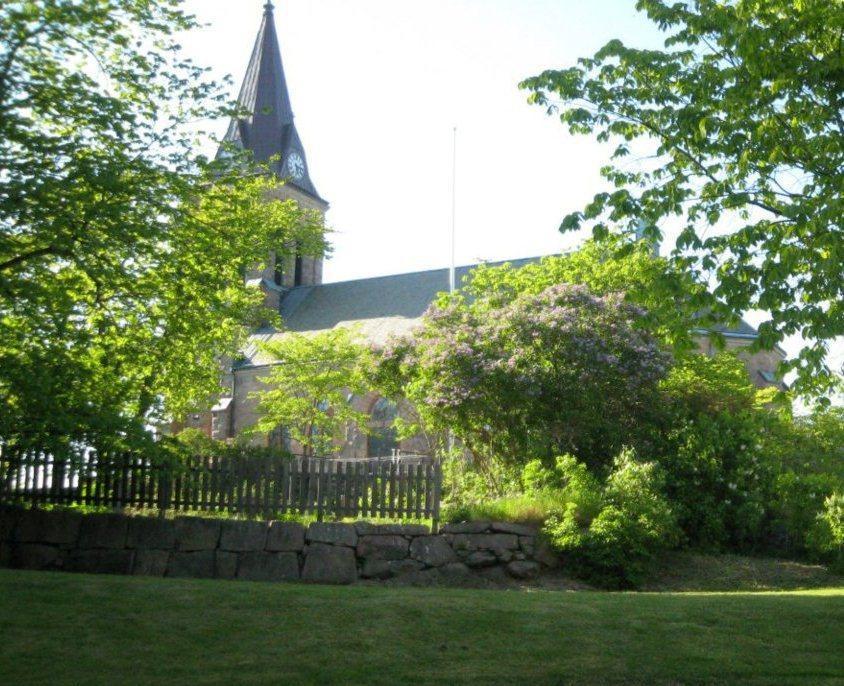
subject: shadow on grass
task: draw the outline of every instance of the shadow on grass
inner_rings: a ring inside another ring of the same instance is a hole
[[[839,684],[844,673],[844,589],[793,593],[566,593],[543,591],[528,593],[442,589],[314,586],[211,581],[103,577],[0,570],[0,670],[8,684],[367,684],[719,684]]]

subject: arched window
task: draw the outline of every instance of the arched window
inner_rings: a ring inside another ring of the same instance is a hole
[[[368,440],[368,448],[367,453],[368,457],[385,457],[392,456],[399,444],[397,438],[394,423],[399,410],[395,404],[384,398],[380,398],[373,406],[370,418],[370,427],[371,433]]]

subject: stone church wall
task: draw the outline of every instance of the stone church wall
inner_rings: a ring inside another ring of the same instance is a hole
[[[176,430],[189,427],[198,428],[218,439],[237,437],[259,420],[258,400],[252,395],[267,388],[261,380],[269,371],[269,367],[252,367],[237,370],[235,376],[233,401],[215,424],[223,430],[214,428],[210,413],[198,413],[187,417],[183,424],[177,426]],[[782,357],[778,351],[763,351],[751,352],[747,350],[750,340],[728,337],[725,340],[726,349],[738,351],[739,356],[745,363],[753,383],[760,388],[777,385],[768,380],[775,374],[778,364]],[[366,457],[368,452],[368,436],[351,428],[337,440],[337,455],[345,458]],[[432,454],[432,447],[423,435],[401,441],[398,447],[404,454]],[[374,393],[352,399],[356,409],[369,415],[378,397]],[[711,355],[717,351],[707,336],[699,336],[697,340],[700,352]],[[399,414],[404,420],[412,420],[410,409],[400,403]],[[301,446],[291,445],[293,452],[301,452]],[[256,442],[266,442],[266,439],[257,438]]]
[[[467,584],[532,578],[558,562],[531,527],[507,523],[477,522],[447,525],[437,535],[420,525],[353,523],[313,523],[307,527],[295,522],[260,522],[191,518],[161,519],[113,514],[83,515],[75,512],[1,508],[0,513],[0,566],[25,569],[132,575],[348,584],[363,580],[381,581],[394,580],[415,584]]]

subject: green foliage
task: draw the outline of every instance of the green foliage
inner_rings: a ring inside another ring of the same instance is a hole
[[[839,573],[844,573],[844,495],[837,493],[826,498],[823,508],[810,532],[809,539],[809,549],[821,559],[830,563],[832,568]]]
[[[791,470],[776,474],[768,503],[769,513],[769,521],[767,525],[767,543],[772,550],[792,555],[813,557],[822,560],[825,556],[821,554],[813,537],[819,516],[823,509],[825,500],[838,490],[844,488],[844,481],[834,476],[827,474]]]
[[[806,473],[828,474],[844,483],[844,407],[816,407],[810,414],[794,417],[787,407],[771,415],[771,421],[766,428],[765,441],[765,449],[779,470]]]
[[[635,435],[655,404],[658,380],[663,376],[670,360],[650,334],[633,323],[644,313],[616,293],[598,297],[582,286],[561,284],[517,295],[505,303],[496,293],[489,301],[480,296],[470,300],[461,294],[432,306],[412,339],[394,343],[382,356],[379,381],[389,395],[406,397],[417,409],[422,422],[433,433],[451,431],[473,456],[473,464],[484,476],[490,488],[499,495],[505,492],[498,474],[499,466],[570,451],[598,469],[608,464],[625,439]]]
[[[577,250],[561,255],[543,257],[541,261],[516,268],[509,264],[498,266],[481,265],[471,272],[460,291],[467,300],[482,300],[489,306],[506,304],[522,293],[537,295],[549,287],[563,283],[584,285],[594,294],[604,296],[613,293],[623,293],[626,302],[642,308],[641,316],[634,321],[635,326],[649,331],[662,343],[679,353],[693,349],[692,329],[708,322],[694,310],[695,296],[706,288],[694,280],[689,271],[679,269],[664,258],[654,255],[650,244],[646,241],[632,242],[624,237],[612,235],[603,241],[587,240]]]
[[[602,483],[591,474],[585,465],[568,456],[557,460],[555,470],[566,483],[563,508],[547,520],[544,530],[554,548],[563,554],[567,565],[594,583],[611,587],[635,587],[645,579],[658,551],[676,546],[678,539],[675,519],[670,506],[661,493],[662,477],[656,464],[639,462],[632,451],[625,450],[618,455],[606,483]]]
[[[269,432],[283,426],[290,438],[302,446],[307,454],[326,455],[332,453],[335,440],[351,427],[364,433],[368,431],[368,415],[355,409],[349,400],[352,395],[364,395],[370,391],[374,360],[371,350],[359,342],[354,331],[342,327],[311,335],[287,333],[281,340],[266,344],[264,348],[277,362],[263,379],[269,388],[255,394],[259,401],[259,410],[262,415],[255,427],[255,432]]]
[[[91,442],[96,436],[140,434],[146,424],[175,418],[219,395],[219,359],[236,353],[250,325],[259,321],[260,294],[243,284],[244,271],[266,261],[271,249],[283,253],[298,243],[303,253],[318,255],[326,250],[320,219],[288,202],[266,202],[273,180],[252,174],[246,159],[229,168],[197,156],[198,140],[206,136],[195,124],[232,114],[220,87],[180,54],[176,36],[197,26],[175,0],[38,0],[0,4],[0,33],[4,47],[0,64],[0,301],[0,433],[6,440],[44,442],[56,436]]]
[[[713,356],[691,355],[679,361],[660,386],[664,395],[662,424],[653,426],[658,435],[654,439],[655,457],[666,473],[665,493],[675,509],[680,525],[691,545],[706,547],[743,546],[757,538],[765,516],[765,495],[773,472],[760,442],[764,413],[755,407],[755,392],[743,363],[729,352]]]
[[[797,372],[797,391],[818,396],[840,387],[841,379],[824,364],[829,343],[844,333],[844,290],[841,218],[844,214],[844,135],[841,38],[844,18],[840,0],[693,0],[637,0],[637,7],[667,34],[664,50],[635,49],[613,39],[594,55],[567,69],[547,71],[522,83],[533,102],[557,113],[569,132],[615,143],[612,161],[601,171],[611,188],[596,195],[586,207],[563,220],[563,232],[593,221],[595,238],[605,238],[613,225],[631,234],[644,222],[650,240],[661,236],[657,227],[679,222],[681,231],[671,259],[679,269],[692,268],[713,279],[715,293],[696,292],[699,308],[725,319],[753,308],[768,312],[756,345],[768,349],[799,331],[806,342],[798,357],[784,366]],[[630,165],[628,155],[635,148],[643,163]]]

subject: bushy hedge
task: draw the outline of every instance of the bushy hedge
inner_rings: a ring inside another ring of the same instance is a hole
[[[553,546],[566,558],[569,568],[597,584],[610,587],[634,587],[644,580],[658,551],[676,546],[679,539],[679,531],[673,511],[662,493],[662,473],[656,463],[639,461],[632,450],[624,450],[617,456],[607,479],[603,483],[590,472],[586,465],[569,456],[558,458],[554,469],[556,479],[564,483],[562,508],[546,520],[544,531]]]

